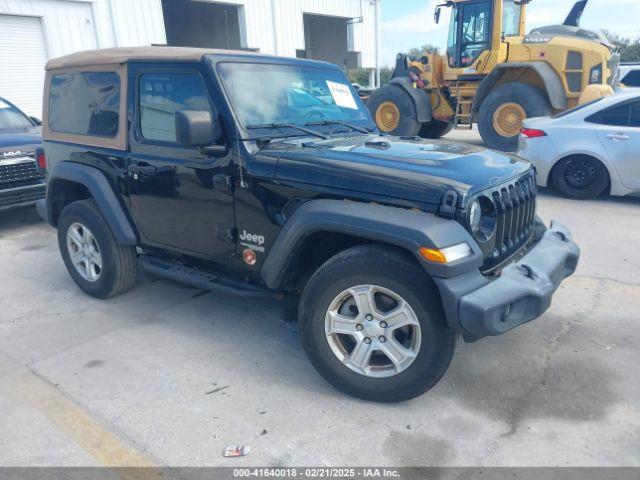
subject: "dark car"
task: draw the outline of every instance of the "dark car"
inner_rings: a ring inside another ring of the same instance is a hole
[[[39,199],[43,198],[45,194],[45,181],[43,171],[38,167],[36,150],[42,147],[41,134],[37,119],[29,117],[7,100],[0,97],[0,211],[16,207],[32,205]],[[43,162],[42,156],[39,162]]]
[[[320,62],[197,49],[154,47],[85,52],[50,61],[47,67],[44,136],[48,167],[47,199],[37,204],[42,216],[58,230],[59,247],[68,272],[80,288],[93,297],[107,298],[132,288],[138,266],[162,276],[228,295],[275,296],[296,302],[302,343],[311,363],[333,385],[353,395],[379,401],[397,401],[417,396],[436,384],[450,364],[459,333],[467,342],[504,333],[541,315],[549,307],[553,293],[577,266],[579,251],[566,228],[556,223],[547,228],[536,215],[535,172],[529,163],[515,157],[474,146],[381,135],[363,103],[338,67]]]

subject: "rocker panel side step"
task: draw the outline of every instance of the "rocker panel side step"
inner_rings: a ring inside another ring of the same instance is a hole
[[[147,255],[139,255],[139,263],[149,272],[156,275],[205,290],[239,296],[257,298],[280,298],[279,293],[263,287],[256,286],[180,264]]]

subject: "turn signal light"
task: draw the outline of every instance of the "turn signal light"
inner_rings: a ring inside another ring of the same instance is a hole
[[[440,250],[422,247],[418,250],[423,258],[429,261],[437,263],[446,263],[446,259],[444,255]]]
[[[542,131],[543,130],[536,129],[522,128],[521,131],[522,136],[526,138],[537,138],[547,136],[546,132]]]
[[[447,263],[451,263],[469,256],[473,254],[472,250],[468,244],[465,241],[464,243],[441,249],[422,247],[419,250],[420,255],[426,260],[431,262],[444,264]]]

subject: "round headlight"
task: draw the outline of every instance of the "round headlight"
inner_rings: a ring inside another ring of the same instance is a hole
[[[496,224],[497,220],[495,207],[492,201],[487,196],[480,196],[473,202],[469,208],[469,227],[472,234],[478,241],[483,242],[487,241],[493,234],[496,228]]]
[[[475,200],[472,205],[470,209],[469,220],[470,227],[472,232],[475,233],[479,230],[481,222],[482,216],[482,208],[480,204],[479,200]]]

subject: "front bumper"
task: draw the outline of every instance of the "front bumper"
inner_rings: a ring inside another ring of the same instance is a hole
[[[570,233],[565,227],[557,223],[552,223],[551,228],[544,233],[536,245],[529,250],[521,259],[504,268],[499,277],[493,280],[486,279],[480,274],[482,281],[473,273],[448,279],[435,279],[442,297],[449,324],[460,331],[466,341],[473,341],[483,337],[500,335],[540,316],[549,308],[553,294],[564,279],[574,273],[580,256],[580,249],[572,240]]]
[[[33,205],[36,201],[45,197],[46,186],[44,182],[7,189],[0,189],[0,211],[25,206]]]

